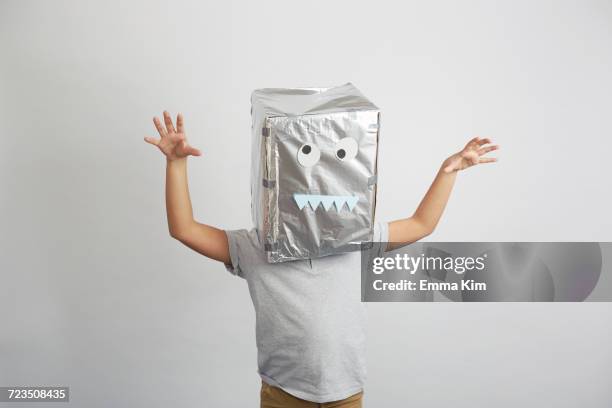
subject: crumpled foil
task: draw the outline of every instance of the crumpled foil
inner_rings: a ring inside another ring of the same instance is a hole
[[[329,88],[259,89],[252,92],[252,154],[251,173],[252,217],[270,263],[312,258],[361,249],[361,243],[372,241],[373,225],[376,207],[377,165],[380,110],[351,84]]]

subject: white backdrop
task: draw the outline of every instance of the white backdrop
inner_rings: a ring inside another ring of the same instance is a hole
[[[228,229],[250,227],[249,165],[250,91],[260,87],[327,86],[352,81],[382,109],[378,219],[389,220],[411,214],[444,158],[473,135],[490,136],[501,144],[500,163],[461,174],[445,216],[431,240],[603,241],[612,239],[610,176],[612,84],[612,4],[606,1],[366,2],[346,1],[270,2],[0,1],[0,385],[70,385],[72,407],[245,407],[259,404],[253,313],[245,282],[229,275],[223,267],[186,249],[167,235],[163,196],[164,159],[141,138],[155,133],[150,119],[165,109],[184,112],[189,138],[205,155],[190,161],[191,194],[197,219]],[[366,406],[475,407],[610,406],[612,367],[612,307],[608,304],[442,304],[369,304],[369,379],[366,390]]]

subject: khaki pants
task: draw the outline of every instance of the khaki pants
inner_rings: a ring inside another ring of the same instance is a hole
[[[317,403],[299,399],[277,387],[272,386],[262,381],[262,385],[260,394],[261,402],[260,408],[361,408],[363,392],[361,392],[342,400],[324,403]]]

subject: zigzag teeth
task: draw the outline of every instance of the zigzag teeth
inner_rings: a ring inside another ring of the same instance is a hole
[[[312,198],[308,200],[308,201],[310,205],[313,210],[316,210],[319,205],[321,202],[321,200],[316,198]]]
[[[322,203],[325,210],[327,211],[331,208],[334,203],[334,199],[329,197],[323,197],[321,200]]]
[[[337,211],[340,212],[342,209],[343,211],[344,204],[346,203],[346,199],[342,197],[339,197],[334,200]]]
[[[358,201],[358,197],[354,196],[352,196],[348,199],[347,200],[347,205],[349,209],[349,211],[352,211],[356,205]]]
[[[323,206],[324,210],[329,211],[334,205],[338,212],[342,211],[346,205],[349,211],[352,211],[358,201],[358,197],[354,196],[343,196],[321,195],[298,194],[294,194],[294,199],[297,205],[300,210],[304,209],[308,204],[313,211],[316,211],[319,206]]]
[[[308,200],[307,195],[299,194],[294,194],[294,200],[295,200],[298,207],[301,211],[308,203]]]

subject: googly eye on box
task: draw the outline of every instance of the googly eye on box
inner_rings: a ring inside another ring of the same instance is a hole
[[[372,240],[374,218],[376,208],[377,164],[380,110],[354,86],[348,83],[341,86],[326,88],[268,88],[255,90],[252,94],[252,160],[251,167],[252,217],[270,263],[319,257],[361,249],[361,244]]]

